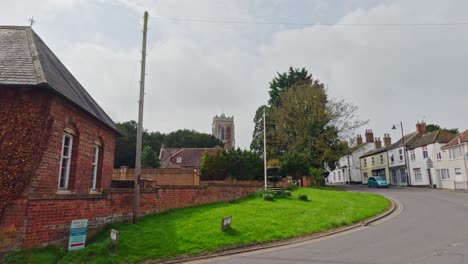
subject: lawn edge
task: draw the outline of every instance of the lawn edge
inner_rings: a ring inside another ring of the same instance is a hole
[[[254,243],[242,245],[230,246],[204,252],[193,255],[184,255],[167,259],[150,259],[141,261],[137,263],[149,264],[164,263],[164,264],[181,263],[189,261],[201,260],[231,255],[272,248],[285,246],[293,244],[317,239],[326,237],[345,232],[362,227],[368,226],[373,223],[383,219],[391,215],[397,208],[397,204],[393,199],[386,196],[383,196],[391,202],[388,208],[380,214],[369,217],[351,225],[344,226],[320,232],[284,239],[260,243]]]

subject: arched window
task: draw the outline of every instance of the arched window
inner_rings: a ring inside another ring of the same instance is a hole
[[[61,152],[60,167],[58,185],[59,190],[68,190],[71,176],[73,169],[73,159],[76,155],[77,143],[78,132],[76,128],[73,124],[68,124],[64,130],[62,138],[62,145]]]
[[[225,129],[223,126],[221,129],[221,140],[224,141],[225,139]]]

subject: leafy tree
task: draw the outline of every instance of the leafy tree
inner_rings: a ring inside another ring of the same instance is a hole
[[[292,152],[291,153],[287,153],[282,157],[281,164],[281,170],[288,175],[292,176],[295,179],[299,179],[303,176],[305,176],[309,174],[309,169],[310,165],[309,158],[304,153]]]
[[[202,180],[224,180],[228,178],[240,180],[250,180],[261,179],[263,176],[263,166],[262,159],[258,157],[255,153],[248,151],[243,151],[238,148],[237,150],[225,151],[221,151],[209,154],[206,151],[203,157],[200,171]]]
[[[223,147],[223,143],[212,135],[201,133],[191,130],[184,129],[175,131],[168,134],[164,134],[159,132],[149,132],[146,130],[143,131],[143,151],[146,147],[150,147],[157,157],[159,154],[161,145],[163,144],[167,147],[172,147],[177,148],[182,147],[193,148],[197,147],[204,148],[209,148],[217,146]],[[122,166],[135,167],[136,144],[137,122],[134,120],[116,124],[118,130],[125,136],[116,138],[116,145],[114,161],[114,166],[118,167]],[[155,167],[155,163],[152,161],[149,166]],[[144,160],[142,156],[142,165]]]
[[[157,168],[160,166],[160,162],[158,156],[158,155],[152,148],[152,147],[147,145],[143,148],[142,153],[141,162],[142,160],[142,166],[145,167]]]
[[[438,125],[434,124],[428,124],[426,127],[426,132],[431,132],[439,130],[445,130],[450,132],[456,135],[460,134],[459,133],[459,129],[457,128],[448,129],[446,128],[442,128]]]
[[[364,121],[356,120],[355,114],[357,110],[356,106],[347,103],[343,100],[333,100],[328,98],[324,85],[310,75],[305,69],[301,70],[290,68],[288,73],[279,74],[270,84],[270,96],[269,105],[259,107],[254,118],[255,126],[251,148],[256,154],[263,154],[263,122],[262,117],[263,109],[266,109],[267,117],[267,152],[269,158],[281,158],[288,153],[300,153],[305,155],[309,161],[310,165],[318,168],[323,167],[325,163],[332,164],[347,150],[340,143],[342,139],[349,138],[355,129],[365,124]]]
[[[278,106],[282,92],[286,89],[296,85],[307,84],[311,85],[313,81],[312,79],[312,75],[308,73],[308,71],[304,68],[300,69],[298,68],[294,68],[290,67],[288,72],[282,73],[277,73],[277,75],[270,83],[270,89],[269,93],[270,97],[268,104],[274,106]]]

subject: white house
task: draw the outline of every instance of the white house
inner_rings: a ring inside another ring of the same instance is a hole
[[[406,170],[406,160],[405,149],[404,145],[407,147],[411,145],[417,138],[419,132],[415,131],[404,136],[404,137],[388,147],[387,153],[389,170],[391,182],[392,185],[404,185],[402,186],[408,185],[407,175]]]
[[[433,163],[436,177],[436,184],[438,188],[449,189],[468,190],[468,161],[467,163],[468,155],[468,129],[446,144],[441,150],[440,152],[436,153],[436,159]]]
[[[331,170],[326,182],[333,184],[358,183],[362,183],[361,175],[360,156],[369,151],[375,149],[374,139],[372,130],[366,130],[365,136],[367,141],[364,144],[361,135],[357,135],[356,142],[356,146],[350,148],[349,154],[344,156],[340,158],[336,165],[336,169],[332,171]]]
[[[433,167],[434,160],[437,160],[437,156],[442,150],[440,149],[457,136],[445,130],[438,130],[430,133],[426,133],[425,123],[421,123],[423,127],[422,135],[407,148],[407,154],[409,158],[409,163],[408,161],[410,176],[410,185],[415,186],[428,186],[435,187],[439,186]]]

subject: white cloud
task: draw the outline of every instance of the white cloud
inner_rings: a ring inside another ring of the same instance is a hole
[[[305,67],[317,78],[329,85],[330,94],[335,97],[345,98],[360,107],[360,118],[371,119],[370,125],[378,136],[388,132],[393,123],[404,121],[407,131],[412,130],[415,122],[422,118],[449,127],[467,128],[467,124],[458,118],[463,111],[468,92],[464,86],[468,81],[465,71],[468,67],[467,26],[415,26],[385,27],[313,26],[290,30],[280,26],[250,25],[232,25],[209,23],[172,22],[151,19],[149,23],[146,96],[145,101],[145,127],[154,131],[169,132],[183,127],[210,133],[212,116],[224,109],[226,114],[236,116],[236,143],[243,147],[250,145],[255,109],[268,100],[268,82],[279,72],[285,71],[289,66]],[[15,1],[9,13],[0,9],[1,24],[15,24],[31,14],[50,14],[45,23],[38,23],[39,33],[44,33],[46,41],[91,94],[116,121],[124,121],[137,118],[138,87],[141,34],[137,25],[143,10],[148,10],[151,17],[169,17],[253,21],[276,21],[276,13],[282,20],[290,17],[290,21],[310,22],[311,17],[329,17],[333,14],[316,14],[338,9],[341,1],[318,1],[304,5],[278,1],[274,5],[269,2],[233,1],[158,1],[102,0],[98,2],[49,0],[38,2]],[[383,1],[380,5],[372,6],[377,0],[368,1],[359,8],[360,1],[347,2],[351,11],[340,19],[339,23],[433,23],[464,20],[468,2],[460,0],[448,1],[405,0]],[[126,26],[118,21],[93,25],[92,15],[99,7],[108,13],[95,13],[105,22],[110,14],[127,14],[135,20],[135,26]],[[67,38],[63,37],[58,18],[60,14],[87,14],[84,26],[76,23],[76,16],[67,20],[68,31],[75,29],[79,39],[72,39],[74,34],[68,33]],[[109,31],[113,22],[117,28],[118,36]]]

